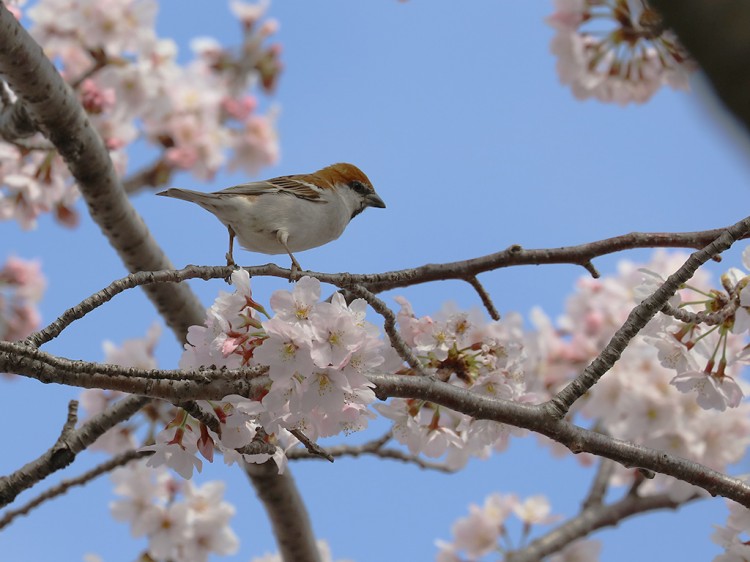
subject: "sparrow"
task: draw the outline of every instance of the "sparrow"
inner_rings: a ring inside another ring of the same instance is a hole
[[[292,261],[292,272],[302,270],[293,253],[321,246],[338,238],[352,219],[368,207],[385,208],[385,204],[375,191],[368,177],[356,166],[346,163],[336,163],[309,174],[291,175],[237,185],[214,193],[206,193],[172,187],[156,194],[195,203],[216,216],[229,230],[229,250],[226,255],[227,266],[234,266],[233,245],[235,237],[243,248],[252,251],[272,255],[287,253]]]

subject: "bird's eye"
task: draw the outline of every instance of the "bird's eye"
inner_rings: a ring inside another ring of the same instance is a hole
[[[366,185],[359,181],[354,180],[348,185],[357,193],[361,195],[365,195],[369,193],[370,189]]]

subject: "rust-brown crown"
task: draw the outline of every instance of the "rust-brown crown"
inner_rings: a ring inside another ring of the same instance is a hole
[[[318,183],[324,183],[321,187],[325,186],[331,188],[337,183],[350,184],[356,180],[372,190],[372,184],[367,176],[357,167],[348,163],[336,163],[321,169],[312,174],[319,180]]]

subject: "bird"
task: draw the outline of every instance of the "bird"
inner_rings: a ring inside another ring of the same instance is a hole
[[[236,185],[217,192],[207,193],[177,188],[170,188],[155,195],[190,201],[197,204],[214,215],[227,227],[229,235],[229,249],[226,255],[227,266],[236,266],[233,255],[233,245],[235,237],[244,249],[269,255],[286,254],[292,259],[292,274],[302,269],[293,253],[321,246],[338,238],[352,219],[368,207],[385,208],[385,203],[375,191],[368,177],[355,165],[347,163],[336,163],[309,174],[290,175]]]

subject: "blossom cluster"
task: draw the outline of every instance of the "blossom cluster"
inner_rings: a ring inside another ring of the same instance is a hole
[[[215,39],[205,38],[193,41],[194,60],[180,66],[175,42],[157,36],[154,28],[158,4],[153,0],[40,0],[26,10],[34,38],[44,46],[45,54],[56,62],[64,79],[72,86],[96,131],[100,134],[120,175],[127,169],[127,147],[136,140],[146,140],[157,154],[147,169],[148,183],[159,185],[167,182],[173,170],[186,170],[201,179],[210,179],[221,166],[241,167],[251,174],[278,159],[278,145],[274,127],[274,111],[260,112],[258,95],[249,89],[256,84],[267,94],[273,90],[281,68],[279,46],[266,46],[266,40],[274,34],[278,25],[272,20],[262,20],[267,5],[231,1],[232,12],[239,19],[244,36],[238,53],[219,45]],[[12,144],[0,142],[0,219],[15,219],[25,228],[33,228],[40,213],[53,212],[64,225],[76,225],[77,217],[74,205],[80,194],[64,162],[39,134]]]
[[[658,251],[646,267],[623,261],[615,275],[596,279],[582,278],[556,323],[537,309],[532,315],[534,329],[524,329],[519,315],[507,314],[502,321],[487,321],[482,314],[445,309],[434,317],[416,315],[408,301],[399,297],[398,336],[421,366],[410,366],[365,318],[366,303],[359,299],[348,304],[338,292],[323,302],[320,282],[305,276],[290,290],[275,291],[269,302],[273,317],[253,298],[247,273],[239,269],[232,274],[233,292],[221,294],[207,311],[205,326],[191,326],[179,367],[192,370],[203,366],[256,368],[264,388],[254,397],[227,396],[221,402],[199,402],[200,407],[218,421],[218,428],[171,406],[151,419],[170,420],[151,446],[150,466],[168,465],[187,479],[203,466],[199,456],[211,460],[215,449],[222,453],[225,461],[264,462],[272,457],[283,470],[286,450],[298,443],[292,432],[300,431],[312,440],[364,428],[373,414],[367,407],[375,400],[368,373],[395,373],[408,376],[429,375],[468,391],[504,400],[537,404],[552,397],[594,360],[639,303],[685,262],[687,255]],[[587,394],[572,406],[570,417],[615,437],[690,459],[720,471],[741,459],[750,441],[750,409],[742,399],[748,387],[739,375],[748,358],[745,343],[750,325],[750,274],[733,268],[721,278],[721,289],[713,288],[709,274],[701,270],[670,301],[671,309],[658,314],[631,342],[618,361]],[[478,420],[424,400],[397,398],[373,407],[393,422],[393,436],[413,453],[443,458],[449,468],[461,468],[471,456],[484,457],[507,448],[510,435],[522,431],[495,422]],[[507,515],[514,512],[525,524],[539,524],[544,502],[492,496],[484,508],[472,507],[470,518],[454,527],[455,542],[441,546],[445,561],[465,550],[470,559],[482,558],[501,532]],[[700,492],[694,487],[661,474],[640,484],[639,494],[667,493],[678,502]],[[128,357],[140,366],[152,367],[153,341],[142,350],[108,347],[108,357],[121,363]],[[593,559],[597,547],[577,542],[559,560]],[[637,472],[617,465],[609,482],[614,485],[632,484]],[[746,270],[750,270],[750,248],[742,255]],[[480,535],[481,528],[493,528],[492,539]]]
[[[479,395],[515,401],[538,401],[538,397],[529,390],[524,370],[523,333],[520,317],[512,314],[501,321],[488,322],[478,313],[474,314],[446,309],[434,318],[427,316],[417,317],[408,301],[403,298],[396,298],[401,307],[397,317],[402,338],[422,363],[424,372]],[[422,400],[412,399],[393,399],[387,404],[378,404],[374,406],[380,414],[392,420],[394,437],[409,448],[413,454],[424,454],[431,457],[445,456],[447,466],[454,469],[462,468],[471,456],[485,458],[494,450],[503,450],[507,445],[511,432],[520,433],[509,426],[488,420],[476,420],[469,416]]]
[[[236,292],[221,294],[207,312],[206,326],[190,326],[180,368],[191,369],[207,366],[234,368],[259,366],[268,367],[268,384],[260,395],[254,397],[228,396],[220,403],[198,402],[219,421],[219,431],[181,411],[156,437],[156,443],[144,448],[156,452],[148,461],[153,466],[166,464],[187,478],[203,467],[197,453],[210,461],[215,447],[222,452],[225,462],[263,462],[273,457],[282,471],[285,464],[284,451],[298,442],[290,433],[298,430],[311,440],[363,429],[373,415],[367,407],[375,398],[367,373],[380,369],[395,369],[401,362],[379,336],[377,328],[365,320],[366,305],[360,298],[348,304],[339,293],[334,293],[329,302],[321,301],[320,282],[307,276],[299,280],[292,291],[278,291],[271,296],[270,304],[275,316],[269,317],[264,308],[253,300],[247,271],[237,269],[231,277]],[[276,453],[258,452],[251,445],[260,443],[273,446]]]
[[[15,341],[24,339],[40,326],[40,317],[37,305],[41,299],[45,289],[46,282],[41,270],[39,262],[25,260],[15,257],[9,257],[0,270],[0,340]]]
[[[491,553],[495,555],[514,549],[508,526],[508,520],[513,515],[523,524],[522,538],[526,540],[534,525],[549,525],[560,518],[550,514],[551,507],[546,497],[540,495],[527,498],[522,501],[515,495],[493,494],[487,497],[483,506],[473,504],[469,506],[469,515],[457,520],[452,527],[453,542],[437,541],[439,551],[436,558],[437,562],[472,562],[480,560]],[[599,558],[600,544],[596,541],[579,540],[568,545],[548,560],[555,562],[596,562]],[[520,541],[515,541],[516,545],[523,546]]]
[[[612,436],[690,459],[720,471],[741,459],[750,441],[750,405],[738,400],[736,389],[748,388],[739,377],[744,361],[743,347],[747,335],[731,331],[732,317],[718,327],[687,324],[667,314],[659,314],[631,342],[618,361],[574,407],[571,413],[589,418],[598,429]],[[629,262],[622,262],[616,275],[598,279],[582,278],[575,293],[569,300],[557,327],[540,311],[533,313],[536,330],[527,346],[535,364],[528,365],[553,394],[579,373],[595,358],[625,321],[632,309],[661,283],[659,279],[676,271],[688,259],[686,254],[657,251],[645,268]],[[712,288],[709,274],[700,269],[687,286],[680,290],[672,302],[674,306],[691,313],[713,308],[729,297]],[[657,490],[670,492],[676,500],[696,493],[696,488],[661,475],[641,485],[642,494]],[[613,482],[622,484],[631,482],[636,473],[618,465]],[[683,384],[688,377],[703,384]],[[717,388],[733,389],[726,392],[716,392]]]
[[[228,524],[235,511],[234,507],[223,500],[224,486],[223,482],[213,481],[197,486],[190,481],[175,478],[164,469],[152,469],[139,460],[115,471],[111,477],[115,485],[114,492],[122,498],[110,503],[111,514],[116,520],[129,523],[133,537],[145,536],[148,540],[147,553],[149,560],[173,560],[183,562],[206,562],[210,554],[229,555],[237,552],[239,545],[238,539]]]
[[[557,70],[562,83],[570,86],[575,96],[580,99],[593,98],[606,102],[613,102],[623,105],[633,102],[640,103],[647,101],[664,85],[682,89],[687,89],[689,73],[696,67],[672,32],[665,28],[659,15],[646,1],[614,0],[555,0],[556,11],[547,21],[557,32],[552,41],[552,51],[557,57]]]

